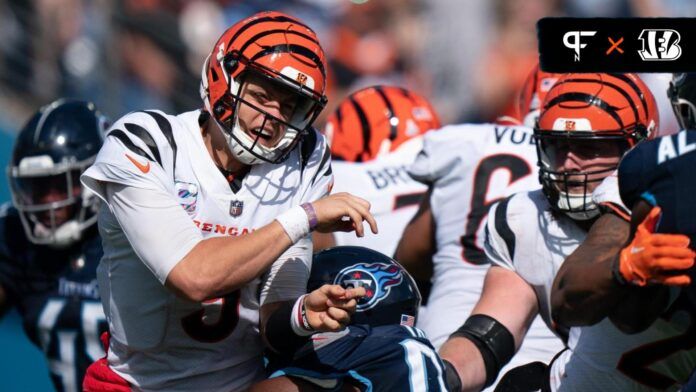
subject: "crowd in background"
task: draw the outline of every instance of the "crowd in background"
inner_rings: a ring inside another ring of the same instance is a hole
[[[512,104],[513,94],[536,60],[535,22],[543,16],[645,16],[696,15],[696,3],[684,0],[299,0],[90,0],[8,0],[0,4],[0,105],[0,129],[12,134],[37,107],[63,95],[95,101],[109,117],[116,118],[130,111],[145,108],[158,108],[168,112],[178,112],[201,107],[198,89],[201,65],[215,39],[227,26],[259,10],[276,9],[301,17],[316,31],[328,53],[330,66],[329,105],[318,125],[340,99],[357,88],[376,83],[401,84],[430,98],[445,122],[492,120]]]

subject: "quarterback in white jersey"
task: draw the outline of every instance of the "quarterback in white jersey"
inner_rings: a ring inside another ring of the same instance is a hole
[[[424,201],[418,216],[409,225],[397,251],[397,258],[416,275],[428,261],[417,259],[423,253],[422,259],[432,257],[432,288],[427,305],[418,319],[417,326],[425,331],[435,347],[439,348],[445,341],[469,316],[480,296],[485,275],[490,263],[483,252],[484,224],[490,205],[514,193],[539,188],[536,152],[532,128],[520,125],[480,124],[464,124],[448,126],[424,136],[424,147],[409,170],[410,176],[430,186],[429,198]],[[549,361],[562,346],[562,342],[548,330],[538,318],[534,323],[523,346],[511,366],[536,361]],[[528,97],[520,99],[520,111],[535,119],[535,109],[539,107],[538,94],[543,98],[557,76],[534,69],[522,92],[533,91]],[[418,248],[419,238],[429,239],[423,231],[432,232],[433,243],[424,245],[435,251],[432,256]]]
[[[555,324],[551,312],[551,290],[555,276],[564,261],[580,244],[600,211],[590,194],[597,189],[603,203],[610,202],[616,207],[621,205],[614,177],[606,178],[615,169],[622,154],[631,146],[649,136],[658,123],[653,96],[638,77],[632,74],[615,75],[601,74],[578,75],[570,74],[561,77],[547,96],[535,131],[539,152],[542,190],[518,194],[497,204],[491,210],[487,224],[486,251],[494,265],[488,272],[483,293],[471,318],[445,343],[440,354],[456,366],[463,380],[480,380],[511,355],[521,342],[533,316],[539,313],[550,328],[562,334],[565,327]],[[553,363],[550,380],[541,371],[531,387],[558,390],[640,390],[640,386],[617,371],[618,361],[627,348],[638,348],[639,337],[622,334],[607,320],[597,325],[571,330],[568,349]],[[645,333],[666,338],[672,336],[678,328],[653,325]],[[531,376],[517,377],[510,371],[501,383],[531,383]],[[600,188],[596,187],[604,178],[607,182]]]
[[[414,92],[403,88],[390,86],[372,86],[357,91],[345,98],[328,120],[324,133],[330,143],[332,156],[332,168],[335,180],[333,192],[349,192],[370,202],[371,211],[381,229],[378,235],[367,234],[360,239],[349,233],[333,233],[336,245],[353,245],[367,247],[389,256],[393,254],[404,227],[415,213],[418,205],[427,188],[422,184],[412,179],[406,172],[406,167],[412,163],[422,146],[422,136],[428,131],[440,127],[438,116],[426,99]],[[322,234],[315,234],[315,240]],[[320,246],[321,239],[315,247]]]
[[[347,323],[361,290],[348,290],[328,285],[305,296],[312,247],[308,235],[311,229],[354,229],[361,234],[363,219],[371,220],[368,203],[348,195],[326,196],[332,181],[328,148],[322,136],[310,127],[322,106],[325,77],[323,53],[312,30],[294,18],[275,12],[262,12],[238,23],[224,33],[203,68],[202,92],[206,108],[173,116],[150,110],[128,114],[112,125],[94,164],[83,175],[84,184],[106,201],[98,214],[104,252],[97,274],[110,336],[107,358],[91,366],[84,383],[85,390],[102,390],[107,383],[110,390],[225,391],[246,389],[263,375],[262,336],[270,348],[281,351],[294,341],[298,347],[313,331],[338,331]],[[288,31],[299,31],[293,44],[304,54],[288,53]],[[283,43],[273,52],[264,52],[264,47]],[[256,34],[277,27],[281,33]]]

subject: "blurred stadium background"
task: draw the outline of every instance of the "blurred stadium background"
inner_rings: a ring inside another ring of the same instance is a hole
[[[536,61],[535,22],[543,16],[614,17],[637,16],[696,16],[696,3],[692,0],[263,0],[2,0],[0,5],[0,165],[6,168],[15,133],[38,107],[62,96],[92,100],[113,120],[135,109],[157,108],[171,113],[191,110],[201,106],[198,84],[202,61],[212,48],[214,41],[225,28],[242,18],[264,9],[280,10],[299,17],[316,31],[329,57],[330,65],[329,105],[317,126],[343,96],[357,88],[376,83],[403,85],[430,98],[444,122],[487,121],[506,111],[513,104],[515,91]],[[10,312],[0,323],[0,377],[3,391],[45,391],[51,388],[41,353],[28,343],[21,329],[21,321],[15,312]],[[668,75],[653,75],[648,81],[655,89],[658,100],[664,97]],[[663,99],[663,124],[673,129],[668,103]],[[0,202],[10,200],[5,178],[0,181]]]

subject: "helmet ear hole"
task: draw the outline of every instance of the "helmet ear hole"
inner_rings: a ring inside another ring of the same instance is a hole
[[[637,124],[634,131],[634,138],[636,142],[639,142],[648,138],[649,134],[649,132],[647,128],[644,124]]]
[[[237,68],[239,64],[239,51],[231,51],[224,57],[223,62],[223,66],[228,75],[232,75]]]
[[[216,117],[220,117],[224,114],[225,110],[225,109],[222,103],[220,102],[219,102],[215,104],[213,108],[213,111]]]

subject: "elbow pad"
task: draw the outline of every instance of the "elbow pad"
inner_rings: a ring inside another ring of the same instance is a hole
[[[515,345],[513,336],[507,328],[495,319],[489,316],[481,314],[476,314],[469,317],[463,325],[450,336],[453,337],[464,337],[472,341],[481,353],[484,363],[486,371],[486,379],[485,386],[488,387],[495,381],[501,368],[510,361],[515,352]]]

